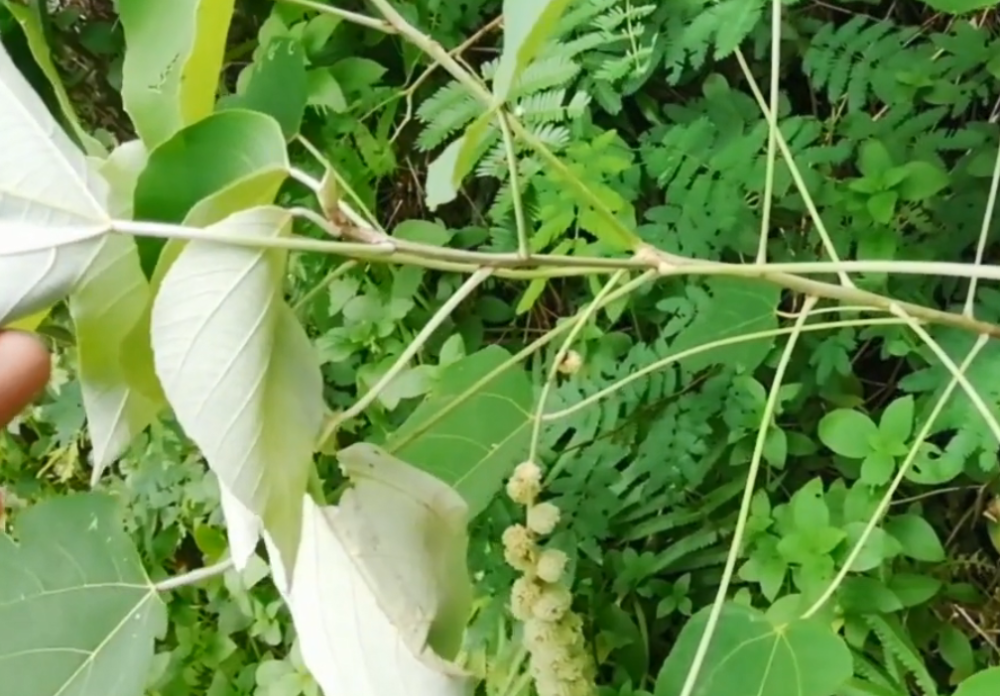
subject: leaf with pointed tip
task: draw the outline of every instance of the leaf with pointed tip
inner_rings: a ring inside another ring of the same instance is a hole
[[[341,693],[364,696],[405,693],[414,696],[464,696],[469,685],[466,675],[429,646],[434,619],[450,612],[449,622],[459,618],[449,604],[466,606],[468,576],[463,564],[467,545],[465,506],[460,496],[443,483],[369,445],[351,447],[338,455],[355,482],[336,507],[318,507],[308,495],[303,498],[302,541],[290,586],[281,565],[272,564],[276,582],[291,611],[305,663],[326,694]],[[441,578],[447,573],[458,573],[460,580]],[[459,590],[461,598],[447,594]],[[454,647],[453,635],[445,640]]]
[[[472,170],[495,112],[489,110],[474,121],[461,136],[447,146],[428,167],[426,182],[426,204],[432,210],[455,199],[464,179]]]
[[[506,101],[523,70],[529,65],[552,34],[556,25],[570,3],[570,0],[504,0],[503,6],[504,29],[502,54],[493,79],[493,93],[498,103]]]
[[[314,448],[323,420],[322,379],[317,356],[304,330],[284,300],[282,284],[288,252],[278,249],[256,249],[200,240],[188,242],[168,270],[153,303],[151,331],[156,372],[178,421],[199,448],[224,487],[244,506],[261,519],[264,529],[273,537],[286,567],[293,567],[301,526],[301,499],[305,491]],[[263,207],[237,213],[210,227],[207,231],[265,239],[290,233],[291,214],[277,207]]]
[[[51,48],[46,38],[40,15],[41,9],[37,4],[23,5],[4,0],[3,5],[17,21],[23,31],[32,56],[51,86],[61,111],[76,137],[88,154],[103,157],[107,152],[103,145],[85,130],[75,110],[52,58]]]
[[[111,221],[104,204],[107,197],[106,185],[92,170],[85,156],[61,129],[17,69],[4,49],[0,45],[0,299],[0,322],[25,316],[46,306],[35,300],[66,295],[83,271],[75,263],[86,257],[87,253],[80,254],[78,244],[92,241],[109,230]],[[78,251],[67,253],[61,261],[56,251],[65,250],[74,245]]]
[[[46,500],[18,514],[14,527],[18,542],[0,534],[0,627],[0,689],[5,695],[36,696],[99,694],[103,696],[133,696],[142,693],[152,665],[154,641],[165,629],[165,609],[143,568],[138,553],[122,527],[115,500],[103,495],[88,493]]]
[[[91,484],[95,485],[107,466],[122,454],[134,437],[152,422],[163,405],[163,401],[147,398],[143,391],[132,387],[136,374],[153,375],[151,351],[126,351],[126,339],[143,314],[151,298],[149,284],[142,271],[134,238],[112,234],[100,240],[98,250],[80,285],[69,298],[69,309],[75,327],[82,397],[93,447]],[[131,211],[131,202],[136,180],[145,164],[145,150],[140,140],[118,147],[100,167],[111,187],[111,205],[116,215],[127,217]]]
[[[235,0],[172,0],[168,2],[150,2],[146,0],[119,0],[118,9],[127,45],[122,68],[122,97],[125,108],[143,141],[151,149],[184,127],[213,113],[229,28],[235,4]]]

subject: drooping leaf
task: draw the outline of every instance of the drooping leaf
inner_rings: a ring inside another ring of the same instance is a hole
[[[137,381],[154,379],[151,349],[138,350],[126,345],[126,340],[145,312],[151,300],[149,284],[142,271],[135,241],[129,236],[111,235],[101,239],[93,260],[81,282],[69,299],[69,309],[75,326],[79,375],[90,437],[93,447],[91,484],[95,484],[109,464],[122,454],[134,437],[151,423],[164,403],[157,396],[156,387],[139,389],[132,385]],[[100,167],[110,186],[112,213],[120,218],[130,216],[135,182],[146,161],[145,150],[140,140],[118,147]]]
[[[242,110],[228,110],[217,113],[182,130],[151,152],[148,163],[138,180],[135,192],[135,215],[137,219],[201,226],[215,223],[228,215],[253,206],[270,204],[285,178],[289,167],[285,142],[278,122],[265,114]],[[164,245],[162,240],[144,239],[139,242],[144,273],[150,276]]]
[[[421,616],[433,617],[427,638],[437,654],[450,660],[458,654],[472,605],[472,587],[467,568],[467,531],[468,506],[459,494],[437,478],[390,455],[379,447],[365,443],[358,443],[338,452],[337,456],[343,471],[354,483],[353,495],[340,505],[341,509],[354,512],[365,519],[363,532],[360,525],[355,531],[378,538],[395,538],[413,533],[414,558],[405,565],[425,581],[422,585],[408,584],[405,590],[393,590],[379,604],[400,623],[418,607]],[[373,574],[388,583],[398,572],[399,558],[384,558],[372,556],[369,561]],[[399,512],[390,515],[389,510],[405,511],[409,519],[401,521]]]
[[[154,300],[151,331],[156,370],[179,424],[199,447],[224,488],[246,508],[259,517],[279,550],[285,567],[292,567],[299,542],[302,500],[324,411],[319,360],[303,329],[283,299],[282,287],[287,253],[281,250],[240,247],[213,242],[189,241],[171,265]],[[223,234],[237,234],[264,239],[289,233],[292,215],[280,208],[263,207],[234,214],[208,229]],[[245,554],[245,549],[234,549],[234,558]]]
[[[100,693],[104,696],[135,696],[143,692],[153,658],[153,643],[164,627],[165,611],[120,520],[114,499],[99,494],[77,494],[38,503],[18,515],[14,527],[15,540],[0,534],[0,626],[0,682],[3,693],[24,696],[47,696]]]
[[[449,365],[443,370],[433,391],[386,443],[385,448],[395,456],[425,470],[457,490],[468,503],[471,517],[475,517],[487,506],[513,468],[526,454],[533,394],[529,379],[517,365],[513,365],[456,407],[448,410],[463,393],[510,358],[509,352],[497,346],[491,346]]]
[[[537,55],[544,44],[550,37],[563,13],[570,4],[569,0],[504,0],[503,7],[504,26],[503,49],[493,80],[493,93],[498,104],[505,101],[523,71]]]
[[[850,651],[841,639],[823,621],[816,619],[798,619],[781,623],[772,622],[764,613],[746,606],[729,603],[724,606],[692,696],[731,696],[738,693],[766,694],[770,696],[831,696],[853,675],[853,663]],[[685,625],[657,678],[654,696],[679,696],[707,621],[710,607],[706,607],[693,616]]]
[[[96,175],[84,155],[60,128],[16,68],[5,50],[0,45],[0,324],[6,324],[46,309],[72,291],[86,271],[97,249],[98,238],[110,228],[110,217],[106,209],[107,185]]]
[[[378,696],[403,693],[414,696],[464,696],[467,692],[467,678],[457,667],[433,651],[428,643],[434,620],[446,606],[455,604],[456,571],[466,607],[468,577],[463,565],[467,542],[465,529],[466,509],[460,496],[439,481],[368,445],[340,453],[345,469],[355,482],[336,507],[318,507],[308,495],[303,498],[302,541],[290,586],[282,566],[274,567],[276,583],[290,607],[305,663],[326,693],[349,693],[358,696]]]
[[[969,677],[963,681],[955,692],[954,696],[992,696],[1000,691],[1000,667],[993,667],[982,671]]]
[[[17,21],[23,31],[30,51],[35,61],[50,84],[61,111],[74,135],[88,154],[98,156],[105,155],[106,149],[84,129],[71,102],[57,70],[52,60],[51,49],[45,36],[40,15],[40,8],[36,4],[24,5],[4,0],[3,5]]]
[[[220,108],[239,108],[268,114],[279,123],[286,139],[291,139],[298,133],[309,94],[309,87],[306,68],[306,56],[301,42],[287,37],[275,37],[263,47],[260,59],[254,63],[244,93],[220,100]]]
[[[706,282],[708,294],[696,303],[696,311],[693,321],[679,333],[671,345],[671,353],[677,353],[726,338],[775,329],[778,325],[775,313],[780,293],[776,286],[750,279],[717,277]],[[762,363],[774,342],[774,338],[764,338],[733,344],[694,355],[680,362],[685,371],[696,372],[716,364],[739,365],[750,372]]]
[[[127,45],[122,70],[122,97],[125,108],[143,141],[150,150],[184,127],[210,115],[213,111],[235,0],[172,0],[168,2],[148,2],[144,0],[119,0],[118,7]]]

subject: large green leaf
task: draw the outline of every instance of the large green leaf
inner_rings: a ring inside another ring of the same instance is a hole
[[[153,643],[165,625],[165,611],[118,516],[114,499],[90,493],[47,500],[19,513],[13,530],[17,541],[0,534],[0,627],[0,691],[11,696],[90,696],[137,696],[143,692],[153,657]]]
[[[729,603],[724,606],[692,696],[732,696],[736,694],[765,694],[769,696],[831,696],[854,674],[851,654],[844,642],[819,619],[799,619],[784,623],[773,622],[763,613],[750,607]],[[657,678],[654,696],[676,696],[680,694],[708,619],[710,606],[693,616],[685,625]]]
[[[277,545],[284,567],[293,567],[301,526],[301,505],[323,416],[322,379],[317,355],[306,334],[283,299],[283,282],[287,252],[276,249],[255,249],[205,241],[189,241],[167,271],[153,304],[151,330],[156,371],[177,420],[201,450],[228,497],[228,512],[235,514],[233,500],[258,519]],[[263,207],[237,213],[210,227],[209,231],[265,239],[290,233],[292,215],[280,208]],[[246,514],[240,514],[235,528],[248,545],[255,536]],[[253,545],[232,548],[234,557],[247,558]]]
[[[59,127],[41,101],[23,78],[4,49],[0,45],[0,325],[45,309],[68,294],[82,278],[99,247],[99,238],[110,228],[110,217],[106,209],[107,185],[95,173],[84,155]]]
[[[995,694],[1000,693],[1000,667],[995,667],[981,671],[964,680],[955,692],[954,696],[995,696]]]
[[[278,123],[265,114],[243,110],[230,110],[215,114],[182,130],[151,152],[148,163],[138,180],[135,191],[134,214],[139,219],[202,226],[215,223],[228,215],[253,206],[271,203],[287,175],[289,166],[284,138]],[[143,271],[150,277],[164,246],[163,240],[145,239],[139,242]]]
[[[777,286],[756,280],[740,278],[716,277],[706,281],[707,294],[691,293],[691,304],[694,315],[693,321],[680,332],[670,345],[671,353],[677,353],[716,341],[751,333],[777,329],[776,310],[781,291]],[[697,354],[682,361],[683,368],[693,373],[716,364],[739,365],[750,372],[762,363],[774,342],[772,337],[729,345]]]
[[[60,76],[52,60],[51,50],[44,32],[41,15],[41,5],[34,3],[27,6],[4,0],[2,4],[16,20],[24,33],[29,49],[35,61],[50,84],[61,111],[74,135],[88,153],[92,155],[102,155],[106,153],[105,148],[84,129],[69,98]]]
[[[463,393],[510,358],[510,353],[497,346],[491,346],[444,368],[434,390],[387,442],[385,447],[396,456],[427,471],[457,490],[469,504],[471,516],[476,516],[488,505],[512,469],[526,454],[533,394],[530,382],[520,366],[512,366],[452,410],[444,412]]]
[[[93,260],[82,280],[69,299],[69,307],[76,333],[77,355],[82,394],[93,451],[92,483],[96,483],[107,466],[122,454],[133,438],[154,420],[163,403],[154,386],[142,389],[142,379],[153,380],[151,350],[135,350],[125,341],[142,317],[151,300],[149,284],[141,268],[135,240],[129,236],[111,235],[101,239]],[[119,146],[99,167],[111,187],[109,206],[116,217],[130,217],[135,183],[146,162],[146,152],[140,140]]]
[[[504,0],[503,5],[504,31],[502,53],[493,80],[493,93],[497,102],[505,102],[522,72],[538,54],[545,43],[550,37],[563,13],[570,4],[570,0]]]
[[[270,115],[280,124],[286,139],[291,139],[298,133],[309,94],[305,52],[301,40],[278,36],[272,39],[262,49],[260,58],[251,65],[245,91],[220,100],[220,108],[238,108],[260,112]]]
[[[465,696],[468,684],[464,675],[430,646],[434,622],[445,614],[451,627],[447,641],[450,654],[458,649],[471,604],[471,588],[465,563],[467,548],[466,507],[461,497],[438,480],[372,446],[361,443],[338,454],[345,471],[354,483],[335,507],[318,507],[308,495],[303,500],[302,542],[290,587],[282,566],[273,564],[276,583],[290,607],[304,661],[326,694],[373,696],[404,693],[410,696]]]
[[[125,53],[122,78],[122,96],[125,107],[146,147],[153,148],[184,127],[208,116],[213,112],[235,0],[172,0],[168,2],[150,2],[146,0],[119,0],[118,9],[128,49]]]

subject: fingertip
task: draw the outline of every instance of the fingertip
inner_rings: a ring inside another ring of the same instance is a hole
[[[0,332],[0,425],[5,425],[34,399],[44,388],[50,379],[52,367],[50,352],[40,338],[33,334],[19,331],[7,330]]]

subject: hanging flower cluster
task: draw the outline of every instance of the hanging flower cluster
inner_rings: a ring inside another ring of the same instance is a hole
[[[572,598],[569,588],[561,582],[568,560],[566,554],[556,549],[543,549],[537,542],[553,532],[559,521],[560,509],[549,502],[538,502],[542,484],[542,473],[537,464],[527,461],[517,466],[507,485],[507,494],[516,503],[526,507],[526,523],[509,526],[502,535],[506,562],[522,574],[512,585],[510,607],[515,618],[523,623],[523,640],[530,657],[530,670],[539,696],[593,696],[595,668],[582,633],[582,621],[571,609]]]

